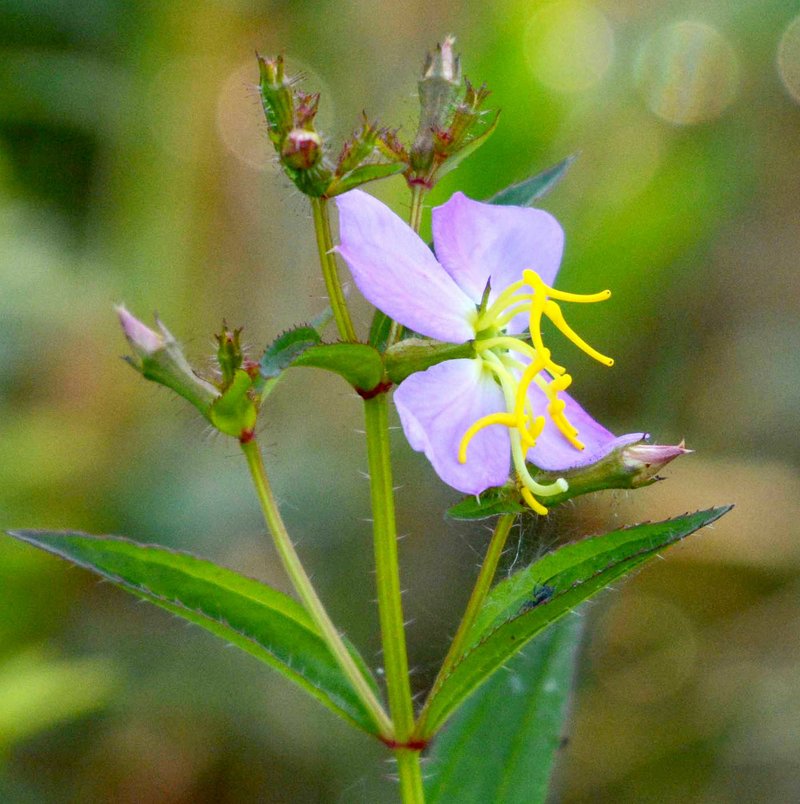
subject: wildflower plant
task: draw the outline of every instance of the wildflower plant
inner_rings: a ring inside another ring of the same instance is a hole
[[[426,194],[438,180],[479,148],[497,127],[498,114],[484,110],[490,92],[465,81],[450,37],[426,60],[419,84],[420,123],[411,140],[364,118],[334,158],[315,125],[319,96],[304,92],[279,57],[257,59],[268,138],[287,177],[310,201],[321,270],[331,304],[317,322],[287,330],[255,358],[244,352],[239,331],[225,325],[216,337],[218,373],[206,377],[189,364],[176,340],[159,320],[154,330],[121,306],[116,309],[132,353],[129,362],[143,377],[167,387],[191,403],[214,428],[239,442],[267,525],[296,597],[193,556],[110,536],[97,537],[76,532],[14,531],[10,535],[86,567],[136,595],[213,633],[277,670],[357,729],[382,742],[395,758],[403,802],[543,801],[565,714],[580,633],[580,618],[567,616],[585,601],[676,542],[723,515],[728,508],[715,508],[657,523],[640,524],[566,544],[496,583],[495,578],[509,532],[518,519],[544,516],[571,498],[606,489],[635,489],[654,483],[664,465],[689,451],[683,446],[650,445],[642,431],[616,437],[569,396],[581,367],[561,365],[561,344],[568,340],[589,358],[611,368],[613,361],[592,346],[568,324],[571,304],[600,304],[612,295],[606,288],[587,295],[556,287],[565,234],[553,215],[532,206],[562,178],[570,159],[480,202],[458,192],[432,211],[433,251],[419,236]],[[284,372],[301,367],[337,373],[364,401],[384,684],[333,622],[308,575],[281,516],[258,441],[259,415]],[[447,511],[456,520],[493,519],[493,533],[465,610],[433,685],[417,707],[411,696],[398,557],[389,433],[392,397],[409,446],[425,454],[442,481],[467,496]],[[411,194],[408,222],[361,188],[368,182],[403,175]],[[344,265],[361,293],[376,308],[369,334],[356,331],[339,275]],[[507,674],[496,672],[510,662],[525,694],[508,706]],[[541,323],[547,318],[556,334],[546,342]],[[331,224],[331,198],[338,209],[338,234]],[[332,318],[338,333],[326,337],[324,326]]]

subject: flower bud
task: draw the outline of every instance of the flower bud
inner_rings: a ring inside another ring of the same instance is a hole
[[[281,161],[288,167],[295,170],[308,170],[318,164],[322,157],[322,140],[316,132],[295,128],[290,131],[286,137],[281,148]]]
[[[214,336],[218,344],[217,359],[222,377],[221,388],[227,388],[233,381],[236,371],[242,367],[243,361],[243,355],[240,340],[242,328],[230,330],[224,320],[221,333]]]
[[[634,488],[651,483],[659,479],[658,472],[675,458],[692,452],[692,450],[686,449],[683,440],[677,445],[673,446],[665,445],[650,445],[639,442],[624,448],[621,455],[622,463],[630,474]]]
[[[258,55],[259,73],[259,89],[270,138],[277,147],[294,125],[294,98],[290,80],[285,76],[283,56],[265,59]]]
[[[167,387],[193,404],[205,417],[209,419],[211,406],[220,395],[218,390],[212,385],[198,376],[192,369],[175,339],[162,323],[157,320],[160,333],[154,331],[130,314],[125,307],[120,305],[115,308],[119,317],[124,333],[136,357],[126,358],[130,365],[142,374],[145,378]]]

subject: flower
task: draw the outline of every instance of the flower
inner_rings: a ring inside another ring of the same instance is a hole
[[[362,294],[380,310],[420,334],[453,344],[474,341],[475,357],[443,361],[402,381],[394,396],[404,431],[413,449],[424,452],[443,481],[464,493],[476,494],[507,481],[511,463],[523,498],[537,513],[547,513],[539,499],[564,492],[569,487],[563,477],[545,486],[535,480],[527,464],[554,473],[594,463],[616,448],[642,439],[642,433],[616,437],[593,419],[565,391],[572,379],[563,367],[553,361],[541,335],[541,317],[547,317],[561,333],[594,359],[610,366],[614,361],[593,349],[567,325],[558,302],[593,303],[609,298],[610,291],[585,296],[555,290],[552,286],[560,264],[564,238],[560,224],[544,210],[478,203],[459,193],[433,211],[434,255],[420,237],[383,203],[359,190],[339,196],[340,252]]]

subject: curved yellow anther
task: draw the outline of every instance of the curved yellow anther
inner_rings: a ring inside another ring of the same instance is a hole
[[[479,431],[489,426],[496,424],[501,424],[511,428],[516,428],[517,424],[517,417],[512,413],[504,412],[497,412],[499,413],[489,414],[479,419],[470,426],[462,438],[459,445],[458,457],[459,463],[465,464],[467,460],[467,450],[470,442]]]
[[[600,353],[583,340],[566,322],[558,304],[549,299],[544,306],[544,313],[566,337],[587,354],[594,359],[610,367],[615,363],[613,359]]]
[[[548,515],[548,509],[537,500],[526,486],[522,485],[520,489],[521,494],[526,503],[530,506],[535,513],[542,515]]]

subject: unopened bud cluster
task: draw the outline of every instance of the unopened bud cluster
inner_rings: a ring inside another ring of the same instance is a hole
[[[269,135],[285,173],[304,194],[314,197],[331,197],[372,180],[386,177],[403,171],[405,167],[400,161],[378,150],[378,141],[383,132],[365,118],[361,125],[345,143],[337,160],[332,160],[327,153],[323,138],[315,127],[320,98],[319,94],[310,94],[300,90],[295,79],[286,76],[283,57],[258,58],[260,72],[259,89],[268,129]]]

